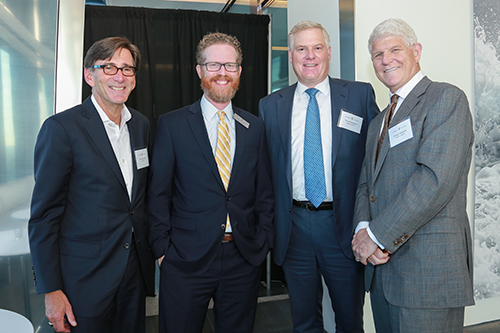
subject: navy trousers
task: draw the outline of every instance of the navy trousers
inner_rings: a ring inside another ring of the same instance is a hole
[[[102,315],[95,317],[82,317],[75,313],[75,318],[78,326],[70,328],[72,333],[145,333],[145,318],[146,312],[145,307],[146,287],[142,272],[134,239],[129,249],[130,251],[126,269],[120,285],[111,304]]]
[[[364,276],[363,265],[353,260],[349,259],[343,254],[338,238],[335,225],[335,218],[333,210],[317,211],[307,211],[306,209],[294,206],[292,214],[292,227],[290,241],[283,266],[289,291],[294,332],[299,333],[323,333],[322,301],[322,287],[321,276],[323,276],[332,302],[332,307],[335,313],[336,331],[350,333],[363,332]]]
[[[215,332],[224,333],[252,333],[255,318],[261,271],[261,266],[255,267],[248,263],[240,253],[234,241],[221,244],[217,256],[207,272],[200,275],[190,275],[179,270],[164,259],[160,268],[160,303],[159,307],[160,327],[160,333],[193,333],[202,332],[210,299],[214,300],[214,310]]]

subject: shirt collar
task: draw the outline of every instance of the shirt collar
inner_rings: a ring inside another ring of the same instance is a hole
[[[323,95],[328,96],[330,95],[330,93],[329,76],[327,76],[324,80],[315,86],[314,88],[318,89]],[[306,86],[299,81],[298,80],[297,85],[296,91],[301,97],[306,90],[310,88]]]
[[[91,96],[91,100],[97,111],[103,123],[105,124],[109,122],[112,122],[104,111],[97,102],[94,96],[92,94]],[[121,118],[120,129],[132,118],[131,114],[127,107],[123,103],[123,107],[121,113]]]
[[[416,74],[415,74],[413,78],[409,80],[406,84],[396,91],[396,93],[400,98],[405,99],[408,95],[415,87],[420,81],[424,76],[423,72],[421,70]],[[390,99],[394,94],[390,92]]]
[[[230,101],[228,105],[222,110],[217,109],[213,104],[209,102],[207,98],[203,94],[200,104],[202,111],[203,115],[207,118],[205,119],[211,119],[215,116],[217,116],[217,111],[224,111],[228,120],[232,119],[233,117],[232,101]]]

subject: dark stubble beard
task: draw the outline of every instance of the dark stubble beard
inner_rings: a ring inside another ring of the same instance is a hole
[[[239,78],[234,79],[227,75],[216,75],[210,78],[205,76],[201,78],[201,87],[205,95],[216,102],[220,103],[224,103],[232,100],[239,88]],[[217,89],[214,82],[218,80],[226,80],[229,82],[228,86],[221,89]]]

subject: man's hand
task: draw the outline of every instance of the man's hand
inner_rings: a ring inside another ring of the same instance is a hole
[[[161,264],[163,260],[165,257],[165,255],[161,256],[163,257],[158,258],[158,266],[161,267]]]
[[[76,326],[77,324],[73,313],[71,304],[62,290],[56,290],[56,291],[45,294],[45,300],[46,316],[56,332],[71,332],[71,326]],[[68,322],[64,321],[66,316],[67,321]]]
[[[369,237],[366,227],[358,231],[354,236],[352,242],[352,249],[357,262],[358,261],[364,265],[367,265],[367,261],[370,256],[375,253],[379,246]]]
[[[380,248],[376,248],[378,249],[366,260],[370,263],[375,266],[376,265],[385,264],[390,258],[390,252],[386,251],[382,251]]]

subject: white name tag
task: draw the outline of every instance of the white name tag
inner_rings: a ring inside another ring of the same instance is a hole
[[[401,143],[413,138],[413,134],[410,117],[409,119],[409,117],[397,125],[396,125],[391,128],[388,129],[390,144],[391,148],[396,146]]]
[[[141,169],[149,166],[149,162],[147,148],[143,148],[141,149],[137,149],[135,150],[135,154],[137,169],[139,170]]]
[[[239,115],[235,113],[233,113],[233,118],[239,123],[247,129],[249,128],[249,122],[247,121]]]
[[[337,126],[359,134],[360,134],[361,129],[363,121],[363,118],[351,113],[344,109],[341,109],[341,112],[338,121]]]

